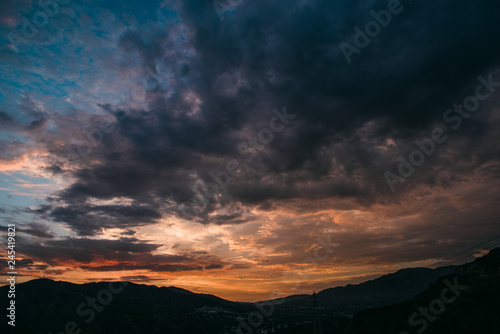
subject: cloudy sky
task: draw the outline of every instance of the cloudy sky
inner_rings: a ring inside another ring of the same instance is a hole
[[[77,282],[120,280],[182,288],[245,301],[269,299],[270,294],[308,293],[329,287],[359,282],[406,267],[428,266],[471,248],[466,261],[496,244],[500,238],[476,247],[500,234],[500,140],[500,2],[491,0],[388,1],[258,1],[240,0],[94,1],[60,0],[41,7],[36,0],[6,0],[0,6],[0,215],[2,223],[2,248],[6,250],[6,224],[17,225],[16,249],[21,282],[40,277]]]

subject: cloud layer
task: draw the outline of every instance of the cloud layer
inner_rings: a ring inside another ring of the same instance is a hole
[[[255,296],[272,289],[278,276],[312,254],[318,236],[330,235],[337,248],[336,256],[321,264],[311,286],[322,286],[370,275],[384,266],[423,265],[475,245],[498,233],[498,208],[500,95],[493,84],[490,96],[455,130],[442,118],[445,111],[475,93],[479,76],[500,83],[499,3],[492,1],[450,1],[400,3],[403,9],[348,65],[339,45],[356,37],[355,27],[363,28],[373,18],[370,12],[387,9],[387,1],[316,1],[289,3],[244,1],[220,19],[210,1],[168,1],[143,4],[83,2],[66,4],[28,43],[16,45],[5,36],[12,31],[22,34],[23,17],[30,17],[40,8],[33,2],[2,2],[0,21],[2,39],[1,60],[5,74],[0,91],[5,102],[0,111],[0,171],[13,178],[29,177],[45,181],[15,182],[6,179],[5,196],[24,189],[40,189],[37,202],[25,200],[3,206],[2,216],[12,219],[16,214],[23,240],[19,251],[36,264],[72,272],[70,279],[99,277],[100,273],[121,271],[124,277],[176,279],[186,287],[220,293],[233,298],[251,298],[225,289],[215,276],[240,279]],[[414,141],[430,138],[435,127],[443,130],[449,138],[392,192],[383,174],[389,170],[397,175],[401,157],[408,157],[417,147]],[[262,271],[270,277],[269,282],[259,282]]]

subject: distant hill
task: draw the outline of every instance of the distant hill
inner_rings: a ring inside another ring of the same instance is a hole
[[[74,330],[82,329],[82,333],[96,334],[105,333],[214,333],[219,333],[221,327],[234,325],[236,317],[241,313],[247,313],[253,310],[251,304],[231,302],[211,295],[193,293],[186,290],[173,287],[160,287],[128,283],[120,292],[114,293],[110,291],[109,283],[104,282],[83,284],[82,285],[44,279],[36,279],[16,286],[16,333],[44,334],[65,332],[65,326],[70,321],[74,321],[78,327]],[[0,287],[0,296],[5,301],[8,287]],[[97,305],[97,311],[92,312],[93,307],[87,298],[92,298]],[[123,283],[114,283],[112,287],[114,291],[119,291]],[[106,303],[110,294],[113,299],[108,305],[102,305],[98,299]],[[0,319],[3,327],[7,326],[5,314]],[[89,323],[85,322],[90,319],[93,312],[96,316]],[[78,306],[83,303],[78,313]],[[1,305],[8,305],[3,301]],[[99,292],[103,290],[111,292]]]
[[[334,332],[338,334],[397,334],[401,333],[446,334],[450,333],[457,334],[500,334],[500,247],[491,251],[486,255],[458,268],[456,274],[448,275],[439,279],[427,289],[412,299],[398,304],[361,311],[351,320],[342,324],[330,322],[329,326],[335,328]]]
[[[89,333],[93,334],[136,333],[214,334],[235,333],[240,323],[237,318],[248,319],[248,315],[257,311],[256,306],[250,303],[231,302],[212,295],[199,294],[175,287],[161,287],[117,282],[110,286],[107,282],[80,284],[40,279],[16,285],[16,333],[44,334],[77,333],[79,328],[82,334]],[[498,274],[500,248],[472,263],[458,267],[451,266],[434,269],[417,268],[405,269],[360,284],[326,289],[317,294],[319,316],[323,326],[323,334],[334,333],[354,334],[367,333],[380,334],[384,333],[397,334],[403,331],[415,332],[408,322],[408,318],[421,305],[426,306],[443,288],[444,277],[451,281],[456,277],[467,282],[468,290],[463,293],[464,298],[446,308],[446,312],[428,328],[426,333],[476,333],[472,331],[445,331],[440,327],[447,323],[450,316],[457,323],[464,319],[462,311],[477,320],[484,316],[485,330],[477,333],[495,333],[489,329],[497,329],[499,312],[494,313],[500,299],[498,289],[499,278]],[[308,295],[294,295],[286,298],[283,304],[275,306],[271,315],[265,316],[262,324],[251,329],[252,333],[305,334],[312,332],[312,297]],[[4,334],[7,320],[4,315],[0,320],[0,332]],[[0,287],[0,298],[5,301],[8,287]],[[122,291],[121,284],[127,284]],[[494,303],[490,298],[497,298]],[[110,295],[113,300],[108,302]]]
[[[362,309],[377,306],[388,305],[407,300],[428,288],[430,284],[434,282],[441,277],[455,272],[457,266],[448,266],[435,269],[419,268],[402,269],[394,273],[385,275],[373,280],[368,281],[360,284],[331,288],[320,291],[317,295],[318,304],[320,308],[332,309],[337,311],[341,311],[347,315],[352,314]],[[310,307],[311,299],[310,295],[289,296],[283,306],[303,306]]]

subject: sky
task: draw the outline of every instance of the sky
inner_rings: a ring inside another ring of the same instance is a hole
[[[42,277],[79,283],[118,280],[162,286],[175,286],[236,301],[256,301],[364,281],[405,267],[428,267],[471,248],[458,263],[473,259],[499,243],[500,145],[500,2],[491,0],[387,1],[194,1],[63,1],[4,0],[0,3],[0,216],[2,225],[0,263],[7,268],[7,224],[16,224],[16,256],[20,282]]]

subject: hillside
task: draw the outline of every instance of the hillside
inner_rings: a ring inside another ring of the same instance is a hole
[[[351,315],[362,309],[377,306],[388,305],[407,300],[428,288],[430,284],[434,282],[441,277],[455,272],[457,266],[448,266],[435,269],[421,268],[415,268],[403,269],[360,284],[326,289],[317,293],[318,305],[322,308],[342,312],[347,315]],[[309,307],[311,299],[311,295],[303,295],[296,298],[290,297],[286,299],[291,301],[283,303],[284,306],[300,306]]]
[[[79,284],[43,279],[38,279],[17,285],[16,299],[17,311],[16,332],[33,334],[65,332],[65,327],[69,326],[69,332],[81,329],[83,333],[140,333],[212,334],[235,333],[241,321],[257,311],[256,306],[249,303],[230,302],[212,295],[199,294],[175,287],[163,287],[117,282],[110,286],[107,282]],[[356,334],[361,333],[398,333],[405,330],[413,333],[422,326],[410,326],[407,318],[421,306],[427,306],[446,286],[445,279],[453,283],[456,277],[461,284],[466,284],[467,288],[456,302],[446,306],[446,312],[426,328],[428,333],[449,333],[443,329],[451,323],[475,326],[480,322],[484,327],[483,333],[497,333],[498,323],[499,283],[500,248],[472,263],[457,267],[451,266],[434,269],[417,268],[405,269],[360,284],[326,289],[317,294],[319,318],[322,324],[323,334],[332,333]],[[271,314],[265,316],[261,324],[250,329],[255,333],[298,334],[308,333],[312,327],[312,295],[294,295],[286,298],[283,304],[275,305]],[[0,287],[0,294],[5,301],[8,286]],[[5,327],[6,319],[1,318],[0,325]],[[457,330],[452,333],[475,333]]]
[[[113,299],[106,305],[109,293],[99,291],[110,291],[109,283],[90,283],[81,285],[44,279],[38,279],[17,285],[16,297],[16,333],[56,333],[63,332],[67,322],[74,321],[83,333],[212,333],[218,333],[221,327],[233,325],[236,315],[252,310],[250,304],[230,302],[211,295],[198,294],[174,287],[159,287],[129,283],[121,290],[122,283],[116,283],[112,287],[117,293],[110,293]],[[0,293],[4,301],[7,294],[7,286],[0,287]],[[4,316],[0,321],[5,324]],[[98,304],[95,309],[92,303]]]
[[[459,334],[500,334],[500,248],[492,250],[489,254],[458,268],[456,274],[449,275],[441,278],[427,289],[409,301],[389,306],[365,310],[359,313],[349,322],[337,328],[336,333],[349,334],[361,334],[374,333],[378,334],[411,333],[446,334],[450,333]]]

